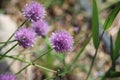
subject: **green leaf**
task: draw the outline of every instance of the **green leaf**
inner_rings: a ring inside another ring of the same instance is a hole
[[[115,50],[114,48],[115,59],[117,59],[118,55],[119,57],[120,45],[120,29],[119,29],[115,43]]]
[[[93,0],[93,4],[92,17],[92,29],[93,43],[96,50],[98,48],[99,38],[98,34],[99,32],[99,26],[98,15],[98,11],[97,7],[96,0]]]
[[[113,49],[113,43],[112,36],[110,36],[110,48],[111,52],[110,50],[112,64],[111,69],[113,71],[115,71],[115,67],[116,63],[114,54]]]
[[[105,30],[110,28],[115,18],[119,12],[120,10],[120,3],[119,1],[117,5],[116,3],[116,6],[111,12],[107,18],[103,26],[103,27]]]

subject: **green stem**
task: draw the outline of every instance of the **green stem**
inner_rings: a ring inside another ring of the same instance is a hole
[[[54,49],[51,49],[49,50],[43,54],[39,56],[39,57],[32,61],[32,63],[33,63],[40,59],[40,58],[48,53]],[[15,74],[17,74],[21,73],[23,70],[30,66],[30,64],[27,65],[20,70]]]
[[[5,57],[9,58],[20,61],[26,63],[28,63],[28,61],[26,61],[23,59],[21,59],[17,57],[5,55]],[[0,56],[3,56],[5,54],[0,54]]]
[[[88,80],[89,77],[93,67],[95,59],[97,55],[99,47],[101,41],[106,28],[107,27],[105,27],[100,37],[98,44],[98,46],[96,50],[92,61],[90,67],[88,74],[85,80]]]
[[[25,61],[24,59],[21,59],[17,57],[9,56],[6,55],[4,56],[12,59],[17,60],[21,62],[28,63],[26,64],[32,65],[39,68],[49,71],[56,73],[57,72],[51,69],[46,68],[37,64],[35,64],[32,62]],[[23,70],[27,68],[29,66],[27,66],[23,68]],[[0,56],[3,56],[3,54],[0,54]]]
[[[13,41],[4,42],[0,42],[0,44],[11,43],[17,41],[15,40],[11,40]]]
[[[19,44],[17,42],[16,44],[3,54],[0,58],[0,60],[4,58],[7,53],[8,53]]]
[[[8,39],[4,45],[0,47],[0,50],[4,48],[8,43],[10,40],[14,35],[17,30],[25,24],[28,20],[28,19],[24,21],[16,30]]]
[[[49,71],[56,73],[57,72],[51,69],[46,68],[46,67],[41,66],[37,64],[34,64],[34,66],[35,66],[42,69]]]
[[[40,58],[48,53],[53,50],[52,48],[48,50],[48,51],[41,55],[39,57],[32,61],[33,62],[35,62],[40,59]]]
[[[8,71],[13,64],[14,64],[15,60],[13,60],[6,69],[5,71]],[[16,57],[18,58],[20,55],[19,53]]]
[[[64,58],[63,57],[63,62],[64,66],[66,66],[65,55],[66,54],[63,54]]]
[[[44,36],[43,39],[44,39],[46,43],[49,48],[52,48],[50,42],[49,43],[49,38],[46,36]]]
[[[86,80],[88,80],[90,74],[92,70],[92,68],[94,64],[95,59],[97,55],[98,49],[95,51],[95,55],[94,56],[91,64],[90,67],[88,74],[86,78]]]
[[[90,41],[92,37],[92,34],[87,40],[83,46],[80,50],[78,54],[76,56],[73,61],[68,68],[68,72],[69,70],[70,72],[72,65],[74,65],[79,58],[82,53],[86,47],[87,45]]]

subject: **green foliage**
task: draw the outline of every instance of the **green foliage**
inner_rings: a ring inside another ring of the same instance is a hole
[[[92,31],[93,41],[95,49],[97,49],[98,48],[99,36],[98,37],[99,29],[99,24],[98,15],[98,11],[96,1],[97,0],[93,0],[93,4],[92,17]]]
[[[120,10],[120,3],[119,1],[116,5],[116,6],[111,12],[107,18],[103,26],[103,27],[105,30],[110,28],[115,18]]]
[[[88,80],[90,73],[91,75],[92,68],[94,64],[96,56],[98,52],[99,45],[105,31],[105,30],[110,28],[117,15],[120,10],[120,2],[117,3],[116,6],[111,12],[107,18],[103,26],[104,29],[101,36],[99,40],[99,17],[97,5],[96,0],[92,0],[93,4],[92,5],[92,34],[85,42],[82,46],[78,53],[77,53],[75,57],[71,63],[67,64],[65,61],[66,56],[65,55],[67,54],[58,53],[54,52],[49,41],[49,39],[46,35],[46,37],[44,37],[44,41],[46,45],[44,49],[40,51],[39,49],[38,52],[36,47],[34,54],[35,53],[41,53],[38,57],[33,60],[34,61],[29,62],[24,59],[18,58],[20,57],[11,56],[7,55],[13,48],[17,46],[18,43],[13,46],[7,51],[3,54],[0,54],[0,60],[1,60],[6,57],[9,58],[20,61],[21,62],[26,63],[27,65],[18,71],[16,74],[18,74],[24,70],[31,65],[41,69],[43,69],[44,74],[46,74],[48,78],[49,77],[51,77],[44,80],[53,80],[53,78],[57,79],[62,76],[63,77],[68,73],[70,73],[74,68],[78,67],[82,69],[82,70],[87,72],[85,65],[81,64],[76,64],[78,60],[88,44],[90,42],[91,38],[93,38],[93,42],[95,49],[96,49],[95,54],[93,57],[92,63],[91,63],[89,72],[88,73],[86,80]],[[111,58],[112,64],[110,68],[106,73],[104,77],[105,78],[110,77],[112,78],[116,77],[120,77],[120,72],[117,72],[115,69],[116,65],[116,61],[120,55],[119,53],[120,51],[120,31],[119,29],[115,42],[115,44],[112,40],[112,35],[110,38],[110,46]],[[65,1],[63,0],[43,0],[44,4],[45,2],[45,6],[48,10],[48,8],[54,5],[60,5]],[[0,42],[0,44],[4,44],[4,45],[0,47],[0,51],[1,50],[9,43],[15,42],[13,41],[15,40],[11,41],[11,40],[14,35],[14,32],[9,39],[5,42]],[[50,71],[56,74],[55,75],[49,76],[49,71]],[[24,25],[28,20],[27,20],[21,24],[18,28]],[[75,46],[79,43],[80,39],[78,41],[74,43],[74,47]],[[60,69],[59,74],[57,70],[60,68],[61,70]],[[55,65],[52,63],[57,62]],[[58,69],[55,71],[53,70],[52,69]],[[34,62],[38,61],[38,64]],[[51,69],[50,69],[48,68],[53,68]],[[46,67],[43,67],[44,66]]]
[[[116,61],[115,60],[115,56],[113,50],[113,43],[112,36],[110,36],[110,53],[112,64],[112,65],[110,70],[115,71],[115,65]]]
[[[120,29],[119,29],[115,43],[115,50],[114,48],[115,59],[117,59],[119,55],[120,47]]]

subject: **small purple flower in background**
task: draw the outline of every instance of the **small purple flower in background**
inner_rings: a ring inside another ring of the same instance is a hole
[[[19,45],[23,47],[23,48],[32,47],[34,42],[35,35],[34,31],[30,28],[19,28],[17,32],[15,34],[15,40],[18,41]]]
[[[40,20],[36,22],[33,22],[32,25],[34,31],[35,31],[38,36],[45,36],[48,32],[48,27],[49,29],[48,23],[44,20]]]
[[[53,33],[51,37],[50,36],[50,41],[53,47],[57,52],[62,53],[67,51],[71,51],[73,47],[73,38],[68,32],[64,31],[58,31],[60,32]]]
[[[16,80],[16,79],[15,75],[8,73],[4,74],[1,74],[0,76],[0,80]]]
[[[23,15],[24,15],[26,19],[30,19],[32,22],[35,21],[39,20],[44,18],[46,13],[45,8],[40,4],[36,2],[33,2],[33,1],[25,5],[24,9],[23,10]]]
[[[79,31],[79,27],[77,26],[75,27],[74,28],[74,33],[78,33]]]

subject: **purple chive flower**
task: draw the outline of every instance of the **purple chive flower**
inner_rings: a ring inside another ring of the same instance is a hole
[[[9,73],[5,74],[1,74],[0,76],[0,80],[16,80],[16,79],[15,75],[11,74],[7,74]]]
[[[32,24],[33,30],[35,31],[38,36],[44,36],[48,33],[48,29],[49,27],[47,22],[43,20],[38,20],[40,21],[34,22]]]
[[[58,31],[60,32],[53,33],[50,39],[50,41],[53,47],[56,51],[61,53],[72,50],[73,46],[73,38],[72,37],[68,32],[64,31]]]
[[[22,48],[32,47],[34,42],[35,33],[34,32],[31,28],[19,28],[17,32],[15,34],[15,40],[17,40],[20,46],[24,47]]]
[[[40,4],[36,2],[33,2],[33,1],[25,5],[24,9],[23,10],[23,15],[24,15],[26,19],[30,19],[32,22],[35,21],[39,20],[44,18],[46,13],[45,8]]]

